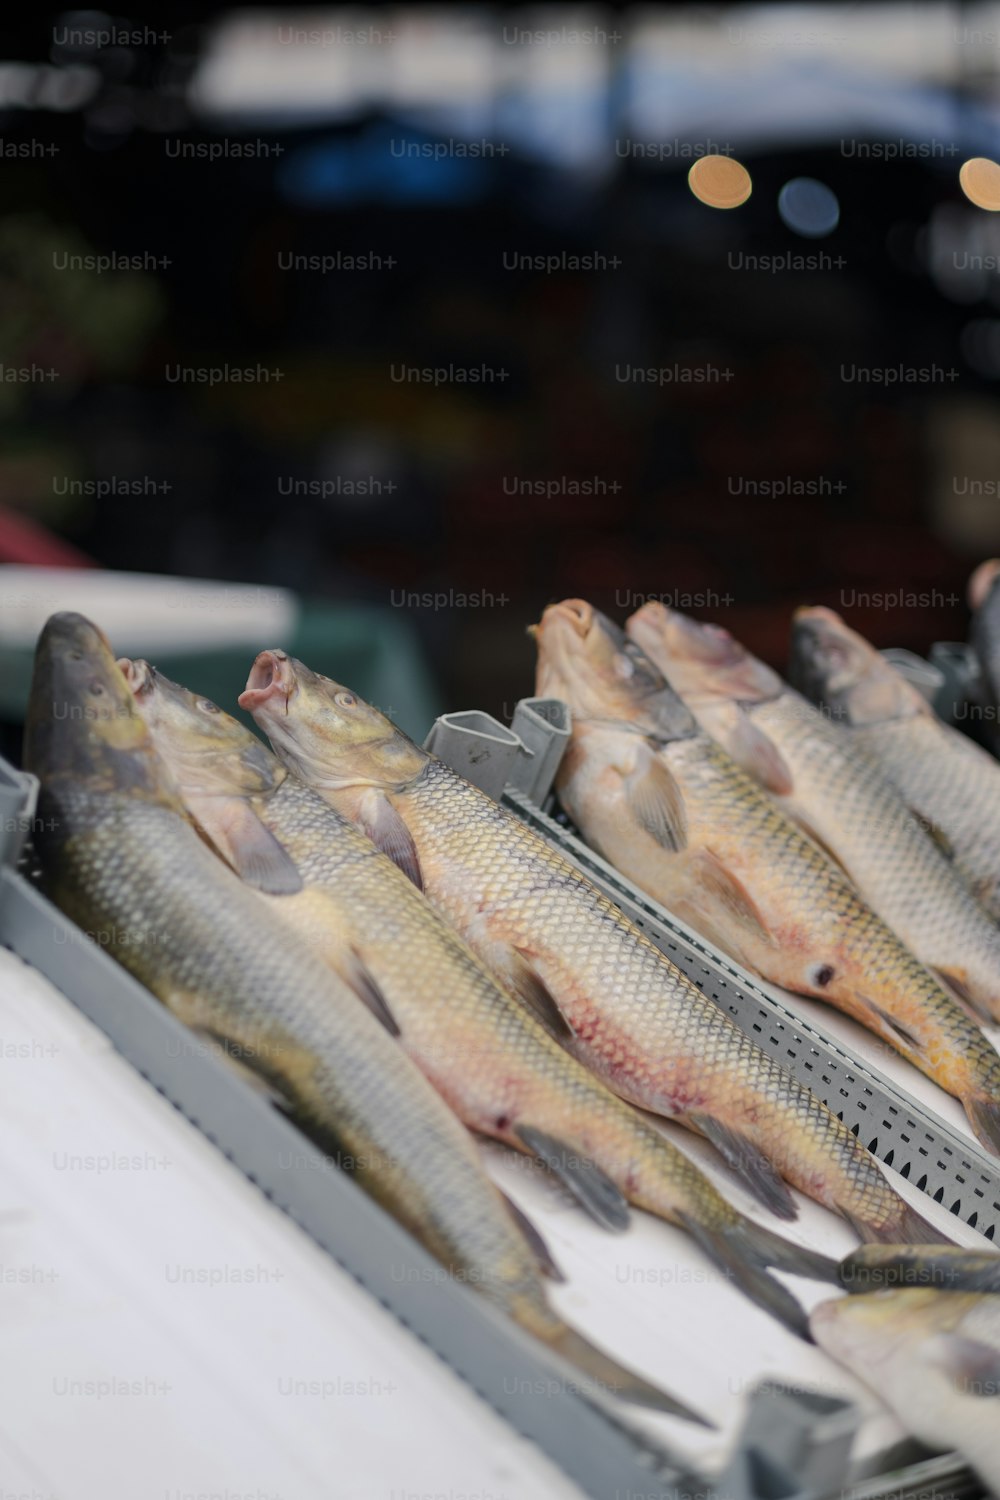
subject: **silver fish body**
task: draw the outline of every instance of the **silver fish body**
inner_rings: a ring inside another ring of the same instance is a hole
[[[858,1376],[893,1411],[906,1429],[922,1443],[944,1452],[957,1449],[975,1469],[993,1495],[1000,1495],[1000,1447],[996,1417],[1000,1400],[1000,1296],[925,1289],[881,1291],[820,1304],[811,1315],[812,1330],[819,1346]]]

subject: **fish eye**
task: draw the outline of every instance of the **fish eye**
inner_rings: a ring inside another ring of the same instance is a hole
[[[357,705],[357,698],[348,691],[338,692],[335,696],[335,701],[338,706],[346,708],[351,708]]]
[[[68,652],[67,656],[69,660],[77,661],[81,661],[83,657],[81,652],[74,650]]]
[[[214,714],[218,714],[220,711],[219,707],[213,702],[207,699],[201,699],[198,705],[201,710],[207,713]]]
[[[90,687],[90,692],[92,696],[102,696],[105,691],[103,685],[99,683],[92,683]]]

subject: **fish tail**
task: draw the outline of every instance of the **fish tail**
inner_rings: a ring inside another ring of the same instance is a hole
[[[840,1210],[863,1242],[907,1245],[926,1244],[948,1245],[956,1243],[940,1230],[935,1228],[904,1200],[897,1198],[898,1209],[891,1219],[882,1218],[877,1221],[867,1221],[842,1209]]]
[[[749,1219],[743,1218],[735,1235],[746,1244],[748,1253],[765,1266],[815,1280],[836,1284],[839,1280],[839,1267],[837,1261],[819,1252],[794,1243]]]
[[[956,1252],[952,1248],[930,1247],[926,1250],[915,1250],[909,1246],[886,1246],[884,1251],[872,1251],[863,1247],[849,1254],[840,1265],[840,1282],[849,1293],[860,1294],[892,1287],[930,1288],[940,1291],[961,1291],[994,1294],[1000,1291],[1000,1254],[987,1255],[980,1251]]]
[[[692,1236],[708,1259],[725,1273],[728,1279],[756,1305],[768,1313],[793,1333],[807,1342],[812,1342],[806,1313],[791,1292],[770,1274],[766,1266],[761,1264],[760,1253],[743,1231],[743,1222],[720,1229],[712,1228],[681,1214],[680,1221]],[[832,1275],[823,1279],[836,1280],[836,1265],[831,1261]]]
[[[679,1417],[705,1427],[714,1428],[716,1424],[635,1372],[619,1364],[570,1327],[563,1325],[560,1331],[546,1340],[547,1345],[578,1373],[582,1375],[597,1395],[608,1394],[630,1403]]]
[[[962,1102],[975,1134],[982,1144],[993,1154],[1000,1155],[1000,1101],[995,1096],[977,1093],[964,1095]]]

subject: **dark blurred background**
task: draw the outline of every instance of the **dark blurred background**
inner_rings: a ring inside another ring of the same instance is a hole
[[[926,650],[932,640],[966,635],[965,581],[976,562],[1000,550],[1000,231],[988,172],[976,206],[959,184],[964,161],[1000,156],[1000,8],[994,6],[251,8],[5,13],[0,51],[0,358],[6,368],[55,369],[56,377],[0,381],[0,560],[36,558],[34,523],[103,567],[286,586],[313,604],[361,603],[404,620],[430,664],[439,704],[503,711],[531,688],[533,652],[524,630],[550,599],[583,594],[620,619],[650,593],[726,625],[780,667],[796,603],[828,602],[877,643]],[[692,166],[709,155],[744,165],[753,193],[738,207],[712,207],[688,183]]]

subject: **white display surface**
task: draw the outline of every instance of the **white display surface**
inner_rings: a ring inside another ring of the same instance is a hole
[[[0,1496],[32,1500],[421,1500],[578,1500],[579,1492],[534,1445],[521,1438],[255,1188],[112,1048],[103,1035],[39,975],[0,948],[0,1288],[4,1353],[0,1363]],[[103,1394],[109,1381],[135,1383],[130,1393]]]
[[[0,1123],[0,1284],[4,1301],[5,1358],[0,1363],[0,1492],[23,1492],[35,1500],[245,1500],[417,1500],[444,1495],[450,1500],[567,1500],[579,1491],[273,1206],[114,1051],[102,1034],[40,976],[0,949]],[[535,1162],[484,1144],[488,1169],[541,1229],[568,1279],[551,1294],[566,1317],[597,1342],[712,1417],[717,1433],[629,1409],[628,1418],[711,1470],[721,1467],[742,1422],[746,1392],[768,1376],[858,1400],[867,1414],[854,1455],[865,1463],[903,1436],[895,1420],[852,1377],[748,1303],[679,1230],[637,1211],[626,1235],[613,1236],[590,1223]],[[706,1143],[669,1124],[662,1128],[705,1167],[737,1206],[804,1243],[838,1256],[856,1243],[848,1225],[798,1195],[799,1221],[783,1227],[752,1202]],[[983,1239],[890,1172],[897,1187],[951,1236],[973,1246]],[[802,1008],[863,1052],[867,1035],[820,1007]],[[923,1083],[905,1063],[879,1055],[871,1059],[914,1094]],[[834,1293],[822,1285],[786,1278],[808,1307]],[[84,1383],[135,1382],[127,1393]],[[927,1083],[932,1109],[942,1096]]]

